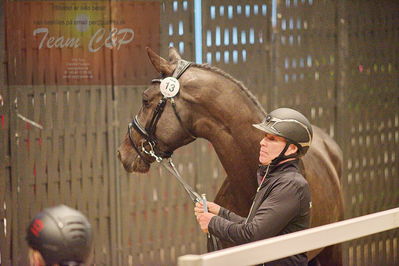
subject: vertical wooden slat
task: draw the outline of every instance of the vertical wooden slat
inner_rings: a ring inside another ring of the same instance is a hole
[[[56,196],[57,194],[59,198],[62,198],[62,180],[58,170],[58,154],[53,152],[54,150],[54,132],[56,129],[56,123],[57,109],[55,108],[56,104],[56,90],[50,86],[44,89],[43,100],[44,104],[43,109],[44,114],[43,117],[43,122],[44,130],[42,130],[42,134],[41,145],[46,152],[46,156],[43,160],[44,168],[44,179],[49,183],[49,191],[48,200],[51,205],[55,205],[58,199]]]
[[[12,231],[12,214],[11,210],[12,206],[11,173],[11,165],[10,156],[11,149],[9,139],[10,141],[10,122],[11,114],[10,93],[7,80],[7,63],[6,44],[5,13],[6,4],[3,0],[0,4],[0,23],[2,26],[0,29],[0,62],[5,62],[0,65],[0,145],[0,205],[3,206],[0,210],[0,244],[1,264],[7,265],[11,265],[11,255],[12,245],[10,236]]]

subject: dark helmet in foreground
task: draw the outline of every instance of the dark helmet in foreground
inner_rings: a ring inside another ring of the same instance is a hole
[[[312,126],[306,117],[299,112],[295,110],[288,108],[278,108],[268,114],[262,122],[258,124],[254,124],[253,126],[267,133],[285,138],[289,142],[296,145],[298,148],[298,156],[301,156],[305,154],[310,146],[313,136]]]
[[[39,251],[47,264],[58,264],[63,265],[73,263],[84,263],[90,255],[92,243],[92,232],[90,224],[84,215],[80,212],[64,205],[48,208],[36,215],[30,224],[27,230],[27,242],[32,249]]]

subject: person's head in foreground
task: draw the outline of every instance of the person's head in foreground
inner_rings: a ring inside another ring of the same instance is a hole
[[[35,216],[27,229],[27,234],[26,239],[30,248],[29,253],[30,266],[49,265],[83,265],[87,263],[92,249],[92,233],[91,226],[87,219],[81,212],[64,205],[59,205],[54,207],[46,209]]]
[[[286,161],[295,159],[305,155],[312,141],[313,133],[311,125],[307,118],[298,111],[288,108],[278,108],[268,114],[262,122],[253,126],[265,132],[265,136],[260,143],[260,149],[259,160],[262,165],[269,165],[274,166]]]

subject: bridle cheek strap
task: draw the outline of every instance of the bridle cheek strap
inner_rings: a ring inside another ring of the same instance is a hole
[[[149,134],[147,132],[140,124],[136,115],[132,122],[130,124],[129,122],[128,130],[128,134],[131,146],[133,147],[136,152],[146,163],[150,164],[152,161],[148,160],[144,153],[153,157],[158,161],[163,159],[161,158],[169,158],[172,156],[173,152],[165,151],[165,152],[158,149],[159,148],[155,145],[157,144],[156,139],[150,140],[151,138]],[[146,140],[146,144],[151,148],[148,152],[145,148],[145,143],[142,144],[141,149],[136,145],[131,137],[131,128],[133,128]]]
[[[147,133],[145,131],[141,131],[143,130],[138,123],[135,123],[137,116],[136,116],[132,122],[128,124],[128,132],[127,132],[131,146],[132,146],[138,155],[139,156],[140,156],[142,160],[146,162],[147,164],[151,164],[151,161],[148,160],[139,149],[135,144],[132,138],[131,137],[131,129],[132,127],[136,129],[137,132],[139,132],[139,134],[143,136],[143,135]]]
[[[155,133],[157,124],[164,110],[167,100],[166,98],[162,98],[156,107],[152,118],[147,128],[146,129],[148,138],[147,141],[154,142],[154,144],[156,144],[156,140]]]

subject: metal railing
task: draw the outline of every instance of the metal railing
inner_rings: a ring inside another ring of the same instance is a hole
[[[178,258],[178,266],[211,266],[228,265],[232,266],[237,265],[253,265],[271,261],[307,251],[316,249],[347,241],[369,235],[397,228],[399,227],[399,208],[392,209],[359,217],[338,222],[305,230],[298,232],[258,241],[202,255],[185,255]]]

